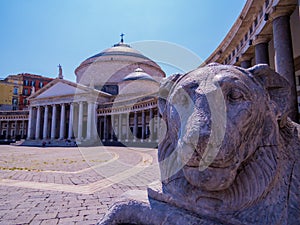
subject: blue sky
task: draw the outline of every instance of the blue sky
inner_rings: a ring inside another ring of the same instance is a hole
[[[1,40],[0,77],[4,78],[8,75],[27,72],[52,77],[56,77],[58,73],[57,65],[61,63],[66,80],[75,80],[74,70],[83,60],[110,47],[120,40],[120,33],[125,33],[125,42],[129,43],[148,40],[163,41],[170,42],[188,49],[204,60],[213,52],[223,39],[241,12],[246,0],[214,0],[153,0],[149,1],[139,0],[57,0],[1,0],[0,5],[0,34]]]

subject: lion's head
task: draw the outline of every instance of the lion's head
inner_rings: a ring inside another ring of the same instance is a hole
[[[253,224],[299,224],[300,218],[300,155],[299,126],[287,117],[290,87],[286,79],[273,71],[266,65],[258,65],[249,69],[210,63],[208,66],[197,69],[184,75],[172,75],[161,82],[159,108],[163,120],[161,129],[166,131],[161,133],[162,139],[159,145],[158,156],[162,178],[163,190],[156,190],[148,189],[149,202],[139,202],[135,200],[115,206],[105,220],[105,224],[133,223],[138,224],[201,224],[205,225],[220,224],[248,225]]]
[[[287,80],[272,70],[266,65],[258,65],[249,69],[245,69],[233,66],[227,66],[214,63],[183,75],[174,75],[165,79],[161,85],[160,91],[159,108],[166,127],[166,134],[159,146],[159,156],[164,192],[184,201],[189,198],[187,208],[200,206],[223,210],[235,210],[253,203],[264,195],[268,189],[273,184],[279,170],[278,162],[281,152],[276,149],[285,144],[280,132],[288,126],[289,120],[287,119],[290,88]]]

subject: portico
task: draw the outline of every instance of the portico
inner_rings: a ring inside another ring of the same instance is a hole
[[[89,140],[93,140],[97,138],[97,132],[94,121],[96,117],[97,103],[97,99],[101,99],[105,102],[109,99],[110,95],[90,88],[78,85],[69,81],[58,79],[56,79],[41,91],[36,93],[30,97],[31,102],[29,110],[29,115],[30,121],[28,127],[28,135],[27,139],[44,140],[64,140],[66,139],[80,141]],[[58,97],[57,93],[58,91],[62,93]]]

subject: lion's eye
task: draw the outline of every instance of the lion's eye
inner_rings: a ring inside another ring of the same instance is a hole
[[[233,89],[228,93],[228,97],[229,101],[233,101],[233,102],[237,101],[244,100],[244,96],[241,90],[237,89]]]

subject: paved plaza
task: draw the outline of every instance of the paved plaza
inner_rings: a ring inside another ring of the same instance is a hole
[[[146,190],[147,186],[155,185],[158,183],[159,173],[157,162],[157,149],[136,148],[122,147],[71,147],[69,148],[9,146],[0,144],[0,224],[6,225],[17,224],[94,224],[102,218],[112,204],[117,201],[120,196],[127,191],[132,190]]]

